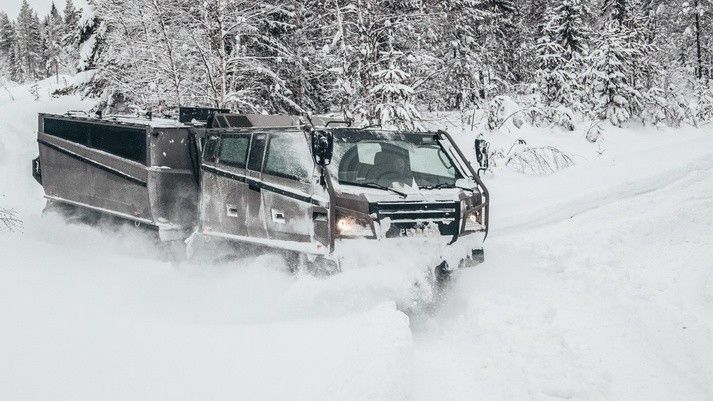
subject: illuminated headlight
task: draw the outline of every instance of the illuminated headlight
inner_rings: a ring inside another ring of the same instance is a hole
[[[486,229],[483,224],[482,215],[482,209],[481,209],[468,213],[465,217],[465,222],[464,231],[481,231]]]
[[[365,237],[374,236],[373,231],[369,222],[352,216],[343,216],[337,218],[336,227],[337,233],[342,236],[358,236]]]

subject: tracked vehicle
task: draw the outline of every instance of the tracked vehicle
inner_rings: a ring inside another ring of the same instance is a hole
[[[478,175],[447,132],[403,132],[355,128],[333,121],[322,124],[291,116],[236,115],[220,109],[181,108],[179,120],[120,116],[40,115],[38,130],[39,157],[32,161],[33,176],[43,186],[48,202],[70,205],[124,219],[156,229],[164,242],[199,237],[223,240],[241,247],[255,247],[283,252],[313,262],[317,260],[337,268],[348,261],[352,250],[368,247],[378,253],[400,243],[424,243],[423,254],[435,255],[434,262],[449,270],[483,261],[483,244],[488,228],[489,193]]]

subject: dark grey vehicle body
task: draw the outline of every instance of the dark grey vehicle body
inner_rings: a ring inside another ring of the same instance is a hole
[[[447,246],[465,243],[469,253],[462,260],[482,261],[482,243],[487,233],[489,196],[487,190],[449,135],[444,132],[422,134],[425,139],[441,145],[461,180],[472,182],[472,188],[431,189],[404,194],[389,190],[342,185],[334,170],[315,163],[313,141],[316,129],[301,127],[297,118],[286,116],[244,116],[221,114],[212,115],[207,128],[171,120],[117,117],[96,118],[40,114],[38,131],[39,157],[33,163],[33,175],[44,187],[46,199],[102,212],[156,228],[163,240],[184,239],[195,233],[243,244],[252,244],[340,262],[340,249],[357,240],[383,240],[416,238],[430,225]],[[344,138],[365,134],[366,130],[345,128],[317,129]],[[344,224],[355,225],[357,234],[344,231]]]
[[[113,215],[158,228],[163,238],[177,238],[189,234],[197,221],[198,185],[192,172],[190,150],[190,128],[169,120],[151,120],[132,118],[97,119],[81,117],[40,114],[38,127],[39,163],[35,170],[41,169],[41,181],[47,199],[82,207]]]

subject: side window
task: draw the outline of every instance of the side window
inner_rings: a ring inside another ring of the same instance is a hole
[[[219,158],[219,163],[239,167],[245,167],[250,141],[250,136],[244,135],[246,136],[224,136],[221,143]]]
[[[249,156],[248,168],[253,171],[261,171],[263,159],[266,143],[267,138],[267,134],[262,133],[260,134],[254,134],[253,136],[252,143]]]
[[[290,134],[274,134],[270,136],[264,169],[265,173],[301,180],[309,178],[311,172],[314,166],[308,144],[303,134],[299,133],[294,133]]]
[[[47,118],[43,118],[43,132],[47,134],[77,143],[82,145],[89,146],[89,125],[84,123],[59,119]]]
[[[219,136],[212,136],[208,138],[203,151],[203,161],[208,162],[216,162],[216,155],[217,147],[219,140]]]
[[[146,164],[147,140],[145,129],[122,126],[97,124],[50,118],[43,118],[43,132],[50,135],[115,155],[122,158]]]
[[[91,125],[90,134],[91,147],[123,158],[141,163],[146,165],[146,143],[147,139],[145,130],[136,128],[108,125]]]

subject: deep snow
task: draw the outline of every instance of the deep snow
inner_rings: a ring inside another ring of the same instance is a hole
[[[577,157],[577,166],[546,177],[529,177],[502,170],[486,179],[493,196],[492,231],[486,245],[486,264],[460,273],[437,308],[408,316],[399,310],[411,278],[403,266],[367,266],[328,278],[288,275],[280,261],[265,257],[219,266],[198,266],[176,263],[149,236],[130,229],[68,225],[55,215],[42,215],[42,190],[30,177],[29,162],[36,154],[36,112],[61,112],[90,106],[76,98],[51,99],[44,85],[38,102],[22,87],[14,88],[15,101],[0,93],[0,206],[16,208],[25,222],[23,233],[0,233],[0,400],[175,400],[179,399],[328,400],[708,400],[713,399],[713,220],[713,129],[662,130],[649,128],[606,130],[604,151],[584,141],[584,134],[538,129],[492,135],[495,145],[505,147],[520,136],[532,144],[554,144]],[[466,145],[473,136],[461,135],[460,140]]]

